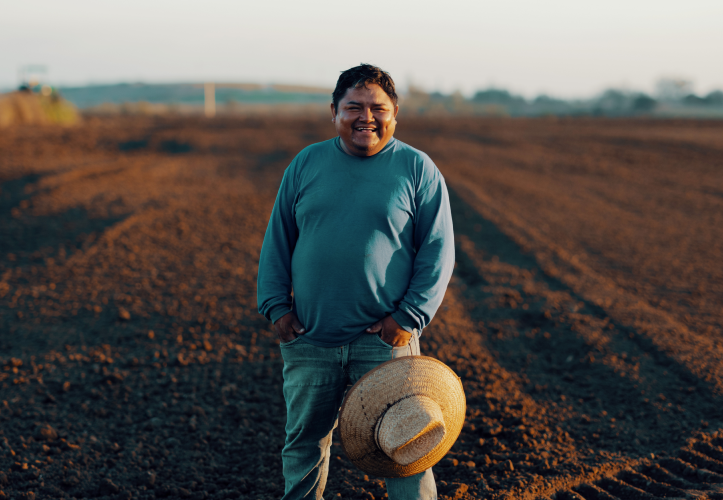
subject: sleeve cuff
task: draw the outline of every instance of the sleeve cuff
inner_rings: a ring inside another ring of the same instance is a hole
[[[269,314],[269,318],[273,324],[279,319],[288,313],[291,312],[291,308],[289,306],[282,304],[274,306],[270,309]]]
[[[410,315],[400,309],[391,314],[392,318],[403,328],[410,333],[413,333],[413,330],[420,328]]]

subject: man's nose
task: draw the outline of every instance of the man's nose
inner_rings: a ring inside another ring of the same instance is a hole
[[[366,122],[369,122],[373,120],[373,114],[371,108],[364,108],[362,111],[361,115],[361,119]]]

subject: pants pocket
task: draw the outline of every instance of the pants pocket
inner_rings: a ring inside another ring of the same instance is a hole
[[[380,334],[374,334],[374,336],[381,345],[389,349],[393,349],[394,347],[388,344],[381,339]]]
[[[284,342],[279,344],[279,347],[287,347],[292,345],[300,341],[301,337],[302,336],[297,336],[296,338],[288,342]]]
[[[411,356],[420,355],[419,342],[419,333],[417,329],[414,329],[407,345],[398,347],[394,347],[390,345],[385,343],[381,338],[377,336],[382,344],[392,349],[391,358],[394,359],[407,356]]]

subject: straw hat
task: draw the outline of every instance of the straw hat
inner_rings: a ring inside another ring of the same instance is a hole
[[[364,472],[381,477],[407,477],[423,471],[433,466],[447,453],[461,432],[464,420],[466,407],[464,391],[460,380],[453,371],[442,362],[428,356],[407,356],[394,359],[381,364],[363,376],[349,391],[340,412],[339,423],[342,447],[351,461]]]

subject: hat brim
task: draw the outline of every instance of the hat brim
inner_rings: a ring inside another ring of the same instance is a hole
[[[339,423],[342,448],[351,461],[360,469],[369,474],[385,478],[406,477],[425,471],[444,457],[459,436],[464,422],[466,401],[461,381],[452,370],[443,363],[433,358],[425,356],[406,356],[382,363],[366,374],[348,391],[340,412]],[[446,430],[444,438],[427,455],[405,466],[396,463],[377,446],[374,435],[375,425],[384,412],[397,401],[411,394],[426,396],[437,402],[442,410]]]

